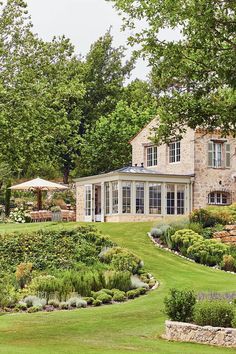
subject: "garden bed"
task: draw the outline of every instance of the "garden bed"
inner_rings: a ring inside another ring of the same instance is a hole
[[[82,226],[76,229],[55,231],[49,230],[40,231],[29,234],[6,234],[0,235],[0,262],[5,272],[1,271],[0,292],[0,309],[1,313],[18,312],[30,312],[62,310],[70,310],[76,308],[84,308],[88,306],[100,306],[106,304],[112,304],[129,300],[145,294],[157,284],[153,276],[147,272],[141,259],[127,249],[119,247],[107,237],[99,233],[93,226]]]

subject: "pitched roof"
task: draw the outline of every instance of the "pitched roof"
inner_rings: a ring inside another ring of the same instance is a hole
[[[152,122],[157,121],[157,117],[154,118],[145,125],[144,126],[144,127],[135,134],[129,141],[130,145],[132,141],[145,129],[149,126]]]

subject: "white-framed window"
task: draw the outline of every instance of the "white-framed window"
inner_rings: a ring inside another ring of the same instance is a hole
[[[183,185],[177,185],[177,215],[183,215],[185,212],[185,186]]]
[[[85,215],[87,216],[91,216],[92,210],[92,187],[90,186],[85,186]]]
[[[181,215],[185,214],[185,185],[183,184],[175,184],[177,185],[171,184],[167,184],[166,189],[166,207],[167,207],[166,211],[168,215]]]
[[[231,200],[231,198],[230,193],[226,192],[218,191],[214,191],[208,194],[208,204],[219,205],[226,205],[230,204]]]
[[[127,213],[131,213],[131,182],[122,182],[122,212],[126,214]]]
[[[146,152],[147,163],[147,167],[154,166],[158,165],[157,164],[157,146],[149,146],[151,147],[147,147]]]
[[[138,183],[136,183],[136,213],[139,214],[144,214],[144,183],[142,182]]]
[[[208,144],[208,166],[210,167],[217,168],[221,168],[225,167],[226,168],[230,168],[231,164],[231,147],[229,143],[226,143],[214,141],[210,141]]]
[[[181,157],[180,145],[180,141],[176,141],[169,144],[169,163],[179,162]]]
[[[112,214],[117,214],[118,212],[118,182],[112,182]]]
[[[175,185],[168,184],[166,188],[166,196],[167,210],[167,214],[169,215],[171,215],[175,214]]]
[[[110,212],[110,186],[108,182],[106,182],[105,185],[105,214],[109,214]]]
[[[154,183],[150,183],[152,184],[149,184],[149,213],[152,214],[161,214],[162,210],[161,209],[162,198],[161,197],[161,184]]]

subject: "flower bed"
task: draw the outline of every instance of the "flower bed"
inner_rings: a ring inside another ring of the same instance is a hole
[[[86,226],[71,230],[47,231],[40,231],[30,234],[6,234],[0,235],[0,260],[2,267],[5,271],[0,272],[1,279],[0,284],[0,312],[30,312],[74,309],[126,301],[144,294],[155,286],[156,281],[144,268],[142,260],[127,249],[116,246],[108,237],[101,235],[94,227]]]

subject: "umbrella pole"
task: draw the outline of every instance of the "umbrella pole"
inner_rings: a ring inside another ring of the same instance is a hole
[[[41,189],[37,189],[37,202],[38,210],[42,210],[42,193]]]

